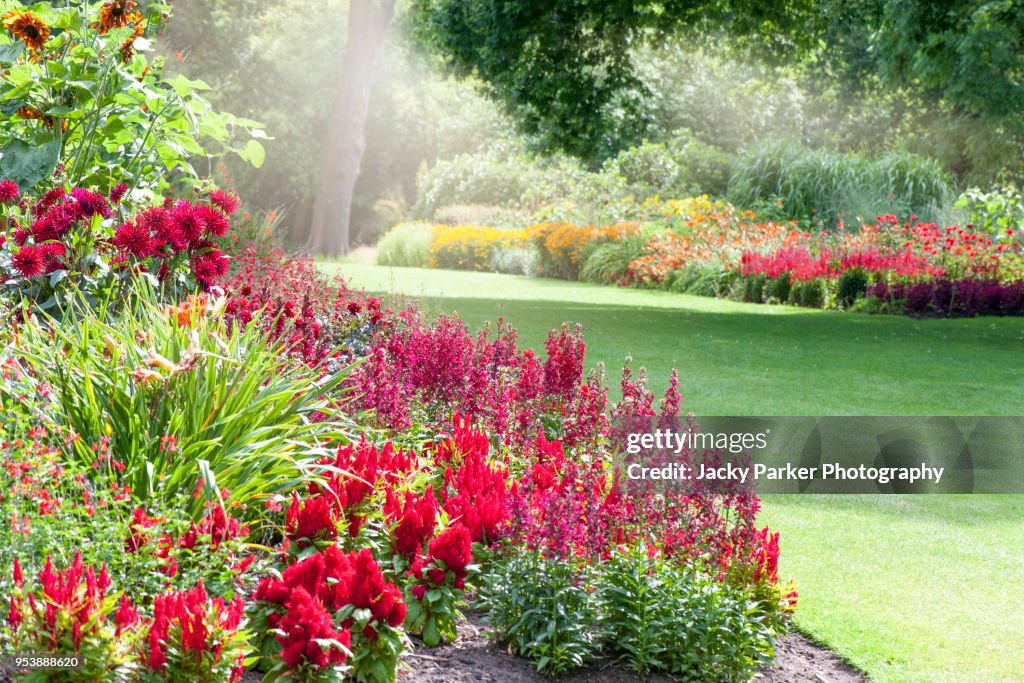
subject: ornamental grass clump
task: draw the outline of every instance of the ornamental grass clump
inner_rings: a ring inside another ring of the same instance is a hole
[[[10,352],[36,380],[52,388],[52,401],[38,409],[68,437],[61,449],[66,458],[87,468],[107,470],[140,501],[173,499],[180,493],[192,494],[199,485],[203,495],[190,498],[187,507],[196,520],[202,515],[204,502],[218,497],[222,489],[229,492],[225,503],[244,505],[248,520],[258,519],[261,499],[273,493],[286,493],[301,486],[322,445],[333,439],[348,440],[347,419],[323,420],[336,412],[337,387],[348,377],[346,371],[320,376],[280,355],[264,338],[258,326],[227,327],[221,317],[225,302],[197,295],[177,306],[161,308],[140,298],[129,312],[105,322],[86,313],[46,327],[32,320],[21,326]]]

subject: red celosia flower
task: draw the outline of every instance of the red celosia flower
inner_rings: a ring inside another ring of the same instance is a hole
[[[436,520],[436,501],[432,487],[428,487],[422,496],[418,499],[410,493],[406,497],[400,520],[394,531],[394,549],[400,554],[411,557],[419,554],[422,550],[424,542],[432,535]]]
[[[277,637],[282,646],[281,657],[288,666],[294,669],[308,663],[321,668],[345,662],[345,653],[341,649],[333,647],[326,648],[316,641],[335,640],[347,647],[350,643],[350,634],[346,629],[340,632],[335,629],[331,615],[326,611],[321,603],[303,588],[299,587],[292,592],[287,603],[287,612],[280,622]]]
[[[20,192],[18,184],[14,181],[7,179],[0,180],[0,204],[8,204],[18,200],[20,196]]]
[[[130,630],[140,622],[139,614],[136,608],[132,606],[127,597],[123,595],[121,601],[119,608],[115,614],[114,619],[116,626],[115,636],[118,637],[123,633]]]
[[[328,500],[322,496],[314,496],[300,501],[299,496],[295,493],[291,504],[286,514],[286,522],[289,539],[298,542],[300,547],[305,547],[310,541],[329,540],[337,537],[337,527],[331,512],[331,506]]]
[[[450,527],[429,543],[429,557],[434,560],[443,562],[447,570],[454,572],[457,582],[463,580],[467,574],[466,568],[472,561],[472,542],[469,531],[462,524],[457,524]]]
[[[10,597],[10,606],[8,616],[8,621],[11,627],[16,631],[23,620],[23,616],[15,599],[12,593]]]
[[[45,272],[46,264],[46,252],[39,246],[26,244],[12,255],[12,266],[17,273],[23,277],[28,278],[33,278],[37,277]]]

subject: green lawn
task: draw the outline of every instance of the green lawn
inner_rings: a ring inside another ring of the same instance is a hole
[[[635,366],[645,366],[655,388],[663,388],[671,368],[679,368],[687,409],[699,414],[740,415],[993,415],[1018,413],[1024,405],[1024,319],[916,320],[902,317],[855,315],[778,306],[762,306],[700,297],[483,273],[381,267],[362,264],[326,264],[327,269],[341,272],[358,286],[374,292],[401,293],[425,301],[427,310],[457,311],[473,327],[503,315],[516,326],[525,344],[538,347],[548,330],[567,320],[584,324],[590,363],[605,362],[614,381],[626,356],[632,355]]]
[[[752,305],[696,297],[488,274],[389,268],[349,263],[323,265],[350,278],[355,286],[390,295],[400,292],[423,301],[430,311],[456,311],[474,327],[502,315],[516,326],[525,345],[538,346],[548,329],[567,319],[585,325],[589,363],[605,362],[614,375],[627,353],[649,370],[655,387],[663,387],[670,368],[679,367],[688,409],[700,414],[771,415],[893,414],[990,415],[1019,413],[1024,403],[1024,319],[928,320],[867,316]],[[801,596],[798,626],[827,644],[878,681],[1024,681],[1024,570],[1024,496],[773,496],[766,500],[764,520],[782,533],[783,575],[796,577]]]

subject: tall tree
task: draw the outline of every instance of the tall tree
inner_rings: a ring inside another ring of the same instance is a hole
[[[394,14],[395,0],[350,0],[348,17],[348,33],[338,92],[331,113],[321,164],[311,226],[306,248],[316,253],[330,255],[346,253],[349,247],[351,205],[365,146],[364,134],[371,92],[385,39]]]
[[[484,82],[487,93],[505,107],[526,133],[534,136],[549,150],[566,152],[585,159],[600,159],[637,140],[645,130],[645,90],[634,69],[633,48],[642,41],[655,42],[674,31],[687,30],[687,35],[707,42],[726,40],[735,45],[767,48],[767,54],[780,54],[810,47],[816,38],[817,0],[518,0],[414,0],[414,23],[422,40],[446,58],[457,74],[476,75]]]

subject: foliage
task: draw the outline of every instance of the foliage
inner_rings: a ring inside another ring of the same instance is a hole
[[[806,22],[811,6],[804,2],[755,3],[743,2],[591,3],[581,0],[539,9],[526,3],[505,4],[481,0],[468,5],[450,0],[420,0],[414,4],[414,17],[421,40],[446,57],[459,75],[475,74],[485,82],[486,92],[512,114],[525,134],[538,137],[543,148],[563,151],[587,159],[604,159],[641,138],[647,123],[642,102],[646,90],[637,77],[631,48],[654,36],[689,27],[709,34],[720,28],[727,36],[749,36],[777,52],[807,44]]]
[[[149,48],[147,37],[161,30],[170,6],[154,2],[139,10],[136,3],[75,3],[62,7],[45,2],[26,6],[10,0],[3,3],[5,29],[0,63],[5,66],[0,85],[5,133],[0,173],[17,181],[23,191],[49,189],[54,175],[74,186],[94,187],[104,194],[123,183],[133,190],[163,191],[176,181],[199,187],[201,179],[191,160],[196,157],[220,155],[229,150],[258,167],[265,153],[257,138],[262,134],[256,122],[217,112],[197,93],[210,88],[205,83],[182,76],[163,78],[163,60],[148,61],[139,53]],[[39,22],[37,41],[18,27],[27,17]],[[217,152],[207,152],[200,143],[201,137],[215,142]]]
[[[597,586],[603,626],[610,649],[640,674],[662,671],[689,679],[705,681],[745,681],[774,656],[774,638],[786,629],[776,606],[764,611],[747,591],[713,581],[689,568],[676,566],[650,556],[645,548],[627,547],[611,556],[608,562],[600,565]]]
[[[891,87],[907,85],[934,99],[941,98],[976,115],[986,114],[1018,120],[1024,104],[1024,89],[1017,77],[1024,63],[1016,47],[1024,38],[1024,26],[1019,19],[1019,6],[1013,2],[980,5],[962,0],[939,7],[924,1],[899,2],[894,0],[879,0],[869,3],[849,3],[841,0],[823,4],[827,30],[824,54],[828,63],[851,83],[870,81],[875,76]]]
[[[684,134],[675,136],[668,144],[645,142],[638,146],[622,150],[617,156],[604,164],[602,172],[606,174],[619,174],[625,179],[629,191],[633,196],[643,199],[654,196],[669,198],[679,198],[702,194],[726,195],[733,159],[731,155]]]
[[[538,671],[547,675],[559,675],[580,667],[596,654],[599,648],[600,636],[596,599],[580,576],[580,570],[558,559],[545,558],[542,553],[518,549],[494,564],[483,578],[480,601],[488,613],[488,623],[494,628],[499,639],[510,643],[515,652],[532,660]]]
[[[957,317],[961,316],[972,317],[979,315],[1024,315],[1024,281],[1004,284],[989,280],[956,280],[940,279],[934,281],[911,284],[876,282],[867,288],[865,303],[869,311],[905,313],[918,316]]]
[[[317,413],[331,413],[330,401],[322,397],[346,378],[345,372],[320,379],[300,370],[265,345],[257,326],[227,329],[220,318],[224,302],[195,296],[179,306],[162,309],[142,301],[126,314],[107,323],[91,317],[69,317],[47,329],[35,322],[24,325],[12,351],[34,377],[53,388],[53,400],[45,412],[67,432],[68,440],[61,450],[68,459],[107,470],[119,481],[130,486],[136,499],[142,501],[200,490],[206,495],[190,500],[188,508],[195,519],[201,515],[203,498],[248,504],[247,517],[259,517],[256,501],[268,494],[288,491],[302,481],[315,448],[324,440],[344,436],[338,426],[314,419]]]
[[[1008,186],[985,193],[976,188],[970,188],[959,197],[954,205],[954,209],[958,209],[966,212],[971,226],[992,236],[1007,236],[1021,241],[1024,237],[1024,199],[1019,189],[1013,186]]]
[[[0,234],[0,271],[17,304],[58,316],[82,297],[96,310],[121,305],[136,282],[143,279],[166,299],[174,299],[196,291],[216,287],[227,272],[229,260],[214,242],[230,230],[230,216],[238,205],[234,197],[216,190],[203,202],[165,200],[164,205],[138,209],[125,201],[126,185],[115,187],[109,197],[86,189],[57,187],[30,204],[27,199],[14,205],[18,190],[10,180],[0,180],[7,201],[0,211],[7,225],[6,234]]]
[[[786,215],[803,220],[811,220],[829,230],[849,219],[869,217],[888,210],[904,216],[914,214],[928,216],[945,203],[951,189],[950,176],[930,159],[908,154],[893,154],[871,159],[856,155],[809,149],[776,141],[761,146],[742,156],[734,168],[729,187],[730,198],[743,206],[762,201],[780,201]]]
[[[529,276],[536,274],[538,267],[538,252],[534,245],[528,243],[517,246],[499,246],[491,252],[490,269],[493,272]]]
[[[647,242],[646,237],[639,233],[620,240],[607,242],[601,244],[592,250],[586,258],[580,273],[579,280],[604,284],[617,284],[625,282],[630,268],[630,264],[642,256]]]

